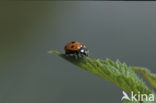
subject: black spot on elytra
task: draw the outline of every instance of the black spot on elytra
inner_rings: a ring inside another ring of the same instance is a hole
[[[75,41],[72,41],[72,43],[75,43]]]
[[[71,48],[74,48],[74,45],[72,45]]]

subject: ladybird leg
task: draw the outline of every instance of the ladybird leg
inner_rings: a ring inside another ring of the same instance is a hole
[[[86,57],[86,55],[87,54],[83,53],[82,57]]]
[[[72,51],[71,55],[75,60],[76,58],[76,52],[74,51]]]
[[[89,52],[87,49],[84,53],[85,56],[88,56]]]
[[[82,52],[80,52],[79,55],[80,58],[84,57],[83,56]]]
[[[73,55],[74,59],[78,58],[77,57],[75,52]]]
[[[78,57],[80,57],[81,59],[82,55],[81,52],[80,54],[79,52]]]
[[[83,53],[85,54],[83,55],[88,56],[86,52]]]
[[[84,57],[83,54],[80,54],[80,57],[83,58]]]
[[[70,53],[71,55],[70,51],[65,51],[65,54],[69,55]]]
[[[82,57],[85,57],[86,55],[85,51],[81,53]]]
[[[84,56],[82,52],[79,52],[79,57],[82,58],[84,57],[82,56]]]
[[[77,59],[79,59],[80,55],[79,51],[76,51],[76,55]]]
[[[69,52],[67,51],[65,51],[65,56],[69,56]]]

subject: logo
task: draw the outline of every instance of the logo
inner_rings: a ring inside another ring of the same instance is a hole
[[[154,101],[154,94],[148,94],[150,95],[145,94],[141,94],[139,91],[138,94],[134,94],[133,90],[131,93],[131,97],[129,97],[127,93],[124,91],[122,92],[123,96],[121,99],[121,101],[125,99],[131,101]]]
[[[121,92],[123,93],[123,97],[122,97],[121,101],[124,99],[126,99],[130,101],[130,99],[125,91]]]

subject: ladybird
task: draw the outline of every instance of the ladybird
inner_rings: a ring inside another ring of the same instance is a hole
[[[66,55],[70,55],[79,57],[83,57],[88,56],[88,52],[89,53],[88,49],[86,45],[79,41],[72,41],[68,43],[67,43],[64,48],[65,52]]]

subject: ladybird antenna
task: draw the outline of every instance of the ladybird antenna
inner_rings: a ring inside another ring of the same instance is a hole
[[[95,54],[89,51],[88,56],[91,57]]]

